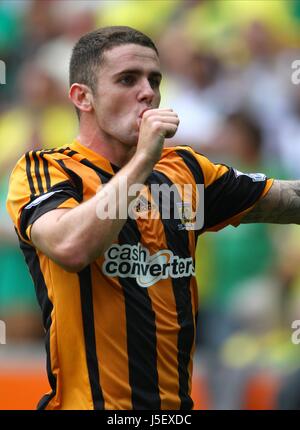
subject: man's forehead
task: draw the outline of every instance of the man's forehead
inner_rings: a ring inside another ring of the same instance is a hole
[[[103,60],[103,66],[107,66],[112,67],[115,69],[120,69],[126,68],[130,65],[140,64],[143,65],[147,64],[152,65],[156,69],[160,70],[160,64],[159,59],[156,53],[152,48],[139,45],[135,44],[127,44],[114,47],[104,52]]]

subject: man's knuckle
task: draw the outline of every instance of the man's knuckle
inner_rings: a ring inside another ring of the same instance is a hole
[[[160,131],[162,128],[162,123],[160,121],[156,120],[154,121],[153,121],[151,125],[152,125],[152,129],[155,131]]]

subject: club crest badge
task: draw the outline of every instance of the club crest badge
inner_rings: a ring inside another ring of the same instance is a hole
[[[192,211],[192,206],[190,202],[182,202],[184,201],[177,203],[177,208],[179,216],[181,223],[178,224],[178,229],[181,230],[189,230],[194,229],[194,222],[195,224],[193,209]]]

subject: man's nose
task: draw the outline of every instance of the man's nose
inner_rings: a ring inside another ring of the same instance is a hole
[[[146,100],[151,102],[155,95],[155,92],[153,88],[152,88],[148,79],[146,79],[141,82],[141,86],[139,90],[138,96],[138,100],[141,101]]]

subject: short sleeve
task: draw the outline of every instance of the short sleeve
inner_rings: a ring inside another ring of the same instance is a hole
[[[238,226],[243,216],[252,209],[255,205],[269,190],[273,183],[273,179],[269,179],[262,173],[243,173],[232,167],[227,166],[223,164],[216,164],[212,162],[207,158],[188,147],[185,147],[185,159],[189,168],[193,173],[196,183],[204,183],[204,223],[203,230],[216,231],[229,225]]]
[[[63,159],[55,159],[52,155],[45,152],[32,151],[25,154],[17,163],[10,177],[9,188],[7,200],[7,209],[19,236],[30,244],[30,232],[32,224],[42,215],[52,210],[59,208],[72,208],[78,205],[82,200],[82,182],[80,177],[68,167],[65,164]]]

